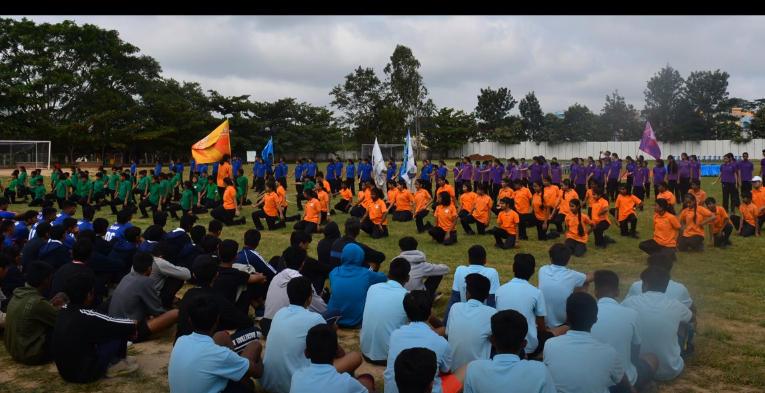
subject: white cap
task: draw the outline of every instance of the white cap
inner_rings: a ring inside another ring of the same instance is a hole
[[[762,178],[759,176],[755,176],[752,178],[752,182],[754,182],[758,181],[762,182]]]

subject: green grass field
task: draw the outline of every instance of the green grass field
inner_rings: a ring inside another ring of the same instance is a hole
[[[661,392],[765,392],[765,299],[762,242],[760,238],[737,238],[734,234],[731,238],[733,246],[724,251],[707,246],[704,253],[679,253],[672,274],[673,279],[686,285],[698,309],[698,334],[695,339],[696,353],[686,359],[685,371],[673,382],[658,384]],[[138,355],[142,370],[128,376],[83,386],[64,383],[55,371],[55,365],[32,367],[14,365],[4,349],[0,347],[0,392],[81,391],[169,391],[167,383],[167,360],[172,349],[172,335],[165,335],[154,341],[134,346],[130,352]],[[453,269],[467,263],[467,249],[474,244],[484,245],[488,253],[488,266],[496,268],[503,284],[511,279],[513,255],[517,252],[532,253],[537,259],[537,268],[550,263],[546,252],[552,242],[524,241],[518,250],[496,250],[492,248],[494,240],[491,236],[465,236],[459,227],[459,242],[456,246],[446,247],[433,243],[427,234],[417,235],[414,223],[396,223],[389,221],[390,237],[374,241],[362,232],[358,240],[384,252],[388,261],[399,254],[398,241],[403,236],[414,236],[430,262],[447,264]],[[618,228],[612,227],[608,232],[617,242],[604,251],[596,250],[591,235],[587,254],[582,258],[572,258],[569,268],[584,272],[605,269],[613,270],[620,275],[622,294],[626,294],[631,284],[639,279],[639,274],[646,266],[646,255],[636,247],[639,242],[652,237],[653,189],[644,212],[638,212],[638,229],[641,240],[618,237]],[[258,251],[267,258],[281,253],[287,245],[291,228],[273,232],[265,231]],[[224,229],[222,237],[242,242],[244,231],[254,227],[250,219],[253,208],[247,207],[241,212],[247,216],[247,224]],[[434,305],[437,315],[443,316],[451,289],[452,279],[452,273],[443,280],[439,289],[446,296]],[[339,333],[346,350],[358,350],[358,331],[345,329]],[[720,202],[722,198],[720,186],[709,186],[714,178],[702,178],[702,189]],[[378,380],[378,387],[382,386],[382,367],[364,364],[359,372],[371,372]],[[151,224],[151,220],[133,219],[132,224],[144,228]],[[290,213],[295,211],[294,188],[290,187]],[[316,234],[309,255],[316,256],[315,245],[323,236]],[[114,221],[106,208],[96,215]],[[206,225],[210,220],[209,215],[200,215],[199,225]],[[342,225],[347,215],[338,214],[331,217]],[[16,204],[10,210],[25,211],[25,206]],[[178,224],[170,221],[166,230],[172,230]],[[537,284],[536,274],[530,282]],[[535,229],[531,229],[530,236],[535,234]],[[79,209],[76,217],[82,217]],[[387,263],[382,270],[387,272]]]

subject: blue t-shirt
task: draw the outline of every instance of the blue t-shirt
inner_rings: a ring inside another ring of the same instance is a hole
[[[256,175],[259,177],[265,177],[266,174],[267,164],[257,164],[257,170]]]
[[[509,282],[503,285],[497,290],[496,297],[496,309],[500,311],[511,309],[517,311],[526,318],[528,325],[528,330],[526,336],[527,344],[525,348],[526,353],[532,353],[538,348],[538,341],[536,325],[536,317],[546,317],[546,306],[544,296],[540,290],[532,285],[528,281],[516,277]]]
[[[373,285],[368,289],[363,317],[364,323],[359,334],[360,348],[364,355],[373,360],[387,360],[391,334],[397,329],[407,324],[408,320],[403,307],[403,299],[408,292],[401,284],[393,280]]]
[[[373,166],[371,164],[359,164],[359,169],[361,176],[361,181],[369,179],[372,175]]]
[[[351,179],[355,178],[356,176],[356,169],[355,165],[351,164],[350,164],[346,166],[346,178]]]
[[[14,219],[16,215],[17,214],[9,211],[0,211],[0,218],[4,219]]]
[[[38,216],[39,220],[39,221],[33,225],[31,231],[30,229],[29,234],[27,240],[30,240],[36,236],[36,227],[42,223],[47,222]]]
[[[367,393],[368,391],[358,380],[352,377],[347,373],[339,373],[332,364],[316,364],[312,363],[307,367],[303,368],[292,375],[290,393],[317,392],[352,393]]]
[[[300,165],[296,165],[295,170],[295,179],[299,181],[300,180],[301,180],[303,175],[304,169],[304,165],[302,164],[298,164]]]
[[[340,178],[342,175],[343,170],[343,166],[344,166],[342,162],[337,162],[336,160],[335,165],[335,174],[337,179],[341,179]]]
[[[63,221],[67,218],[68,218],[72,217],[63,212],[56,214],[56,220],[50,225],[52,226],[59,225],[63,225]]]
[[[498,272],[493,268],[488,268],[482,265],[473,264],[466,266],[460,266],[455,270],[452,290],[460,293],[460,302],[466,302],[466,286],[465,279],[469,274],[476,273],[480,274],[488,278],[491,284],[489,294],[494,296],[500,286]]]
[[[208,165],[206,164],[198,164],[197,167],[197,171],[201,173],[200,174],[206,171],[208,171]]]
[[[124,231],[128,228],[132,227],[131,223],[120,224],[116,222],[110,226],[107,231],[104,237],[105,240],[110,242],[114,239],[121,240],[126,240],[124,235]]]
[[[556,393],[555,385],[551,375],[543,363],[535,361],[522,360],[515,354],[496,354],[492,360],[478,360],[469,364],[466,371],[464,386],[464,393],[502,392],[507,390],[512,385],[513,391],[535,393]]]
[[[30,231],[29,230],[23,221],[17,221],[15,224],[15,230],[11,237],[12,241],[17,245],[21,245],[22,240],[28,240]]]
[[[387,367],[382,375],[385,379],[384,388],[385,393],[398,393],[399,390],[395,381],[395,372],[394,368],[395,360],[403,350],[411,348],[421,347],[429,349],[435,353],[437,357],[437,368],[431,393],[442,393],[441,379],[438,372],[448,372],[451,368],[451,350],[448,341],[434,332],[429,325],[423,322],[413,322],[408,325],[403,326],[391,334],[390,347],[387,362]]]
[[[229,380],[238,381],[244,377],[249,368],[249,360],[240,356],[233,351],[226,347],[217,345],[210,336],[193,333],[192,334],[179,337],[173,348],[168,366],[168,379],[171,391],[176,392],[202,393],[211,392],[220,392],[224,390]]]
[[[82,220],[78,220],[77,225],[79,231],[88,230],[86,229],[93,230],[93,226],[92,223],[84,219],[80,219]]]
[[[334,180],[335,178],[335,167],[334,163],[329,163],[326,168],[325,179],[328,180]]]
[[[220,164],[219,162],[215,162],[213,165],[213,167],[212,172],[216,174],[218,173],[218,168]]]
[[[428,164],[430,165],[425,166],[422,170],[420,178],[423,180],[429,181],[430,179],[430,174],[432,174],[433,169],[432,165]]]
[[[620,306],[614,298],[604,297],[598,301],[598,315],[597,322],[592,327],[591,331],[592,337],[605,344],[611,345],[618,353],[621,361],[629,380],[633,386],[637,380],[637,368],[631,363],[632,353],[632,345],[641,345],[641,338],[638,330],[637,311],[627,307]]]
[[[177,165],[176,163],[175,169],[177,174],[182,174],[185,168],[183,164],[182,163],[178,163]]]
[[[589,332],[569,330],[566,334],[551,338],[546,342],[544,350],[544,362],[550,373],[558,391],[567,392],[608,392],[610,386],[617,385],[622,379],[624,375],[623,365],[616,350],[610,345],[602,343],[592,337]]]
[[[312,163],[308,163],[307,166],[307,175],[310,177],[314,177],[318,169],[318,165],[314,162]]]
[[[136,173],[137,164],[136,163],[132,163],[130,169],[130,173],[133,175],[137,174]]]
[[[545,301],[545,306],[547,314],[545,320],[549,327],[557,327],[563,325],[566,321],[566,302],[574,289],[583,285],[586,279],[586,275],[559,265],[545,265],[540,268],[539,273],[539,288],[543,293]]]
[[[387,170],[386,181],[391,181],[395,180],[396,170],[392,168],[388,168]]]
[[[155,167],[155,174],[158,174],[162,172],[162,166],[161,164],[157,164]]]
[[[475,360],[489,360],[492,346],[488,336],[492,335],[491,324],[491,317],[498,312],[495,308],[484,305],[477,300],[472,299],[466,302],[454,304],[450,311],[446,332],[452,352],[452,369],[456,370],[463,365]]]

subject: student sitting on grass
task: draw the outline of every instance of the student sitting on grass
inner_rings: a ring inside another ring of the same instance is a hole
[[[124,239],[113,242],[114,246],[108,257],[115,260],[121,261],[123,265],[119,275],[120,278],[128,274],[133,266],[133,258],[135,255],[141,242],[141,228],[131,226],[124,231],[122,237]]]
[[[566,321],[572,328],[564,335],[552,338],[547,341],[544,352],[544,363],[548,369],[558,392],[568,393],[589,392],[601,392],[608,391],[610,387],[612,392],[635,392],[625,371],[618,353],[611,345],[603,343],[592,337],[591,329],[598,319],[598,306],[594,298],[587,293],[578,293],[570,294],[566,302],[565,309]]]
[[[26,243],[21,250],[21,257],[19,263],[23,270],[33,262],[39,260],[40,249],[47,244],[51,227],[49,223],[45,222],[36,226],[35,236],[28,241]]]
[[[352,200],[353,194],[349,188],[347,183],[343,182],[340,184],[341,190],[337,193],[341,195],[341,199],[334,207],[334,209],[338,210],[343,213],[348,213],[352,204]]]
[[[617,242],[603,233],[611,226],[611,222],[608,217],[609,209],[609,201],[604,197],[602,188],[596,188],[594,189],[588,190],[588,194],[591,193],[592,195],[589,202],[590,217],[594,225],[593,230],[595,238],[595,244],[597,249],[602,250],[606,249],[608,244]]]
[[[263,376],[259,381],[261,387],[267,391],[276,392],[290,392],[292,377],[297,371],[310,365],[310,361],[305,357],[306,339],[309,330],[314,326],[328,323],[321,315],[307,310],[313,299],[313,287],[310,281],[304,277],[295,277],[289,281],[286,288],[290,305],[279,310],[274,317],[268,337],[268,347],[263,361],[265,370]],[[358,353],[347,354],[338,344],[333,365],[339,373],[352,373],[362,364],[362,356]]]
[[[612,271],[604,270],[594,272],[595,280],[595,296],[598,300],[598,309],[597,320],[591,331],[592,337],[605,344],[610,344],[619,354],[620,361],[631,384],[636,389],[641,389],[652,381],[659,364],[659,359],[654,354],[645,352],[641,354],[641,336],[638,330],[638,315],[636,311],[627,307],[622,307],[615,299],[620,296],[619,285],[619,276]]]
[[[659,380],[671,380],[675,378],[682,372],[684,365],[682,355],[693,353],[693,344],[687,343],[692,337],[693,333],[692,329],[688,329],[690,323],[695,321],[695,317],[689,308],[678,301],[667,296],[666,292],[670,279],[670,273],[659,267],[649,267],[641,273],[643,291],[641,295],[629,297],[623,301],[621,305],[636,310],[638,314],[639,333],[642,339],[641,352],[647,352],[655,354],[659,359],[659,366],[654,379]]]
[[[594,277],[592,273],[581,273],[567,268],[566,265],[570,262],[571,252],[570,248],[562,244],[558,243],[553,245],[548,251],[552,264],[541,267],[539,271],[539,288],[544,296],[546,313],[547,313],[545,320],[548,327],[552,328],[556,328],[566,323],[566,301],[573,292],[587,292],[589,283],[593,281]]]
[[[293,229],[297,231],[304,231],[307,233],[311,233],[320,232],[321,207],[316,194],[313,189],[304,189],[303,193],[307,201],[304,214],[301,220],[297,222],[293,225]]]
[[[384,200],[383,191],[377,188],[373,188],[370,194],[371,200],[367,207],[367,211],[361,219],[361,230],[370,235],[373,239],[377,239],[388,236],[387,220],[388,212]]]
[[[448,192],[443,192],[437,196],[438,205],[434,213],[435,225],[426,224],[428,233],[435,242],[445,245],[451,245],[457,243],[457,235],[456,226],[459,221],[458,214],[454,205]]]
[[[200,294],[189,301],[187,320],[193,330],[191,334],[180,337],[175,343],[168,366],[168,381],[172,391],[195,393],[212,392],[234,392],[253,391],[254,385],[251,379],[263,377],[263,363],[261,359],[262,345],[256,340],[242,347],[237,356],[236,345],[227,332],[218,330],[221,314],[221,307],[213,296],[208,294]]]
[[[498,353],[490,360],[477,360],[468,364],[465,376],[464,393],[491,393],[504,391],[511,385],[515,391],[530,393],[556,393],[554,382],[546,366],[542,362],[529,361],[519,357],[518,353],[523,353],[529,327],[524,316],[514,310],[506,310],[498,312],[491,317],[491,333],[489,339]]]
[[[285,217],[282,207],[281,198],[276,191],[276,183],[270,179],[266,184],[267,193],[262,198],[258,204],[251,207],[255,208],[261,206],[262,208],[252,213],[252,219],[255,226],[259,231],[264,229],[261,219],[265,219],[269,231],[280,229],[285,227]]]
[[[415,347],[403,350],[397,358],[394,367],[396,383],[399,387],[399,393],[431,393],[435,381],[435,376],[438,372],[438,362],[436,354],[428,348]]]
[[[367,292],[363,318],[365,322],[359,334],[360,348],[364,359],[369,363],[383,366],[387,366],[387,361],[391,335],[393,331],[407,324],[407,317],[403,307],[403,298],[408,292],[406,286],[410,277],[410,264],[405,258],[397,257],[391,261],[388,273],[388,281],[384,283],[379,283],[371,286]]]
[[[213,289],[220,292],[230,302],[243,312],[248,313],[251,305],[258,309],[259,302],[252,304],[255,299],[252,295],[260,293],[265,293],[263,287],[267,279],[265,275],[256,272],[251,274],[245,270],[253,271],[255,269],[250,269],[242,270],[233,266],[236,259],[239,246],[238,242],[231,240],[224,240],[219,247],[220,268],[219,266],[218,276],[213,284]]]
[[[435,303],[442,295],[437,289],[444,276],[450,273],[450,268],[444,264],[435,264],[427,262],[425,253],[417,249],[418,243],[416,239],[412,237],[404,237],[399,240],[399,246],[401,253],[395,258],[402,258],[408,261],[410,264],[409,280],[405,286],[406,290],[426,290],[433,298]]]
[[[38,211],[33,210],[29,210],[23,214],[23,218],[16,221],[14,231],[12,235],[11,234],[11,239],[16,246],[22,247],[26,244],[29,239],[30,232],[29,227],[35,224],[39,221],[37,217],[38,215]]]
[[[494,248],[511,249],[520,247],[519,236],[520,217],[514,209],[514,201],[510,198],[507,197],[500,199],[499,204],[500,209],[497,212],[497,226],[487,231],[494,236],[495,240]]]
[[[336,267],[341,266],[341,257],[344,246],[350,243],[358,244],[364,251],[364,267],[370,267],[376,272],[380,270],[381,265],[386,259],[385,254],[379,251],[373,249],[362,243],[358,243],[356,239],[359,235],[361,231],[361,221],[356,217],[349,217],[344,224],[344,236],[334,241],[331,248],[330,256],[331,266]]]
[[[703,252],[704,244],[704,226],[713,222],[717,217],[704,207],[698,206],[696,198],[691,193],[684,196],[684,208],[679,217],[679,220],[682,226],[680,230],[682,235],[678,238],[677,251],[685,251],[691,249],[699,252]],[[709,231],[710,239],[712,236],[712,227],[709,225]]]
[[[169,328],[176,324],[178,319],[178,310],[165,312],[153,282],[150,277],[154,260],[150,254],[142,252],[136,254],[133,258],[132,271],[120,281],[111,298],[108,310],[108,314],[113,317],[133,319],[138,321],[137,330],[137,336],[134,342],[139,342],[147,340],[152,336]]]
[[[365,304],[368,290],[374,284],[386,282],[388,277],[383,273],[374,272],[362,266],[364,251],[357,244],[347,244],[343,250],[341,260],[343,264],[330,272],[329,278],[332,289],[332,295],[327,306],[330,309],[339,309],[343,316],[336,322],[340,327],[357,327],[362,325]]]
[[[154,258],[150,276],[154,283],[154,287],[158,292],[164,308],[169,309],[179,300],[175,295],[182,287],[185,281],[191,279],[191,274],[188,269],[172,264],[167,260],[173,258],[173,252],[171,247],[165,242],[159,242],[153,248],[151,254]]]
[[[500,285],[498,272],[494,268],[486,267],[487,262],[486,251],[481,245],[474,245],[468,250],[469,266],[460,266],[455,270],[451,295],[447,307],[444,318],[444,324],[446,324],[451,307],[456,303],[467,301],[465,277],[470,274],[477,273],[482,275],[489,279],[490,285],[489,296],[483,303],[491,307],[495,307],[495,294]]]
[[[668,255],[673,261],[676,260],[675,252],[677,245],[677,232],[682,227],[678,220],[668,209],[669,205],[667,199],[656,199],[654,209],[653,227],[654,231],[653,239],[647,240],[639,243],[639,248],[650,255],[661,253]]]
[[[66,232],[63,226],[59,225],[51,226],[50,237],[46,244],[40,249],[39,259],[51,265],[57,270],[71,261],[71,255],[68,248],[62,244],[64,243],[66,236]]]
[[[593,230],[593,223],[587,215],[582,215],[580,203],[579,199],[571,199],[569,203],[569,209],[570,213],[566,216],[565,221],[567,230],[564,244],[571,249],[573,255],[577,257],[583,257],[587,249],[588,236]],[[585,230],[585,226],[589,226],[589,230]]]
[[[389,191],[389,203],[393,204],[392,208],[396,210],[393,214],[393,221],[406,222],[413,220],[412,203],[414,200],[414,195],[406,188],[406,183],[401,179],[395,187],[397,194],[392,200]]]
[[[450,315],[445,333],[452,351],[452,368],[457,369],[475,360],[486,360],[490,359],[491,345],[489,338],[491,334],[491,318],[498,311],[494,308],[482,304],[489,296],[490,283],[489,279],[478,273],[473,273],[465,276],[467,302],[454,304],[450,311]]]
[[[136,337],[137,320],[114,318],[97,312],[90,309],[94,296],[94,278],[85,274],[78,274],[69,278],[66,283],[65,292],[69,299],[69,304],[60,310],[57,317],[53,335],[53,354],[58,373],[65,381],[73,383],[92,383],[104,376],[113,377],[136,371],[139,367],[135,359],[126,355],[127,341]]]
[[[760,237],[760,228],[757,215],[757,207],[752,202],[752,194],[746,192],[741,194],[741,199],[742,203],[739,207],[740,216],[734,215],[730,216],[731,221],[737,230],[737,235],[743,237],[749,237],[751,236]]]
[[[710,225],[713,234],[709,240],[709,246],[713,246],[725,250],[728,245],[732,245],[729,239],[733,229],[730,218],[724,208],[717,206],[715,198],[709,197],[704,202],[708,210],[714,214],[716,218]]]

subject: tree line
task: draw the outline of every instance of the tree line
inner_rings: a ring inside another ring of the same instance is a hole
[[[578,103],[569,106],[561,116],[544,112],[533,90],[517,101],[508,87],[480,89],[473,112],[435,106],[420,71],[421,64],[410,48],[399,44],[384,67],[382,80],[371,67],[358,67],[329,92],[332,109],[286,98],[270,102],[252,100],[249,95],[227,96],[213,90],[203,90],[199,83],[160,77],[162,68],[156,59],[139,53],[139,48],[122,40],[116,30],[106,30],[90,24],[78,25],[72,21],[37,24],[28,20],[0,19],[0,139],[51,140],[54,153],[64,154],[73,160],[83,154],[122,151],[132,155],[138,151],[160,154],[188,154],[190,146],[208,134],[227,117],[230,121],[232,149],[239,152],[263,147],[272,135],[280,151],[303,154],[357,149],[377,137],[382,142],[403,144],[408,129],[432,151],[440,153],[458,149],[467,141],[494,141],[503,143],[629,140],[639,140],[645,124],[635,116],[635,109],[614,89],[598,112]],[[651,123],[660,141],[727,139],[739,141],[765,137],[765,99],[749,100],[729,97],[727,71],[693,71],[686,79],[668,64],[646,82],[644,115]],[[729,112],[734,106],[757,111],[748,133],[744,133]],[[518,115],[509,114],[517,107]]]

